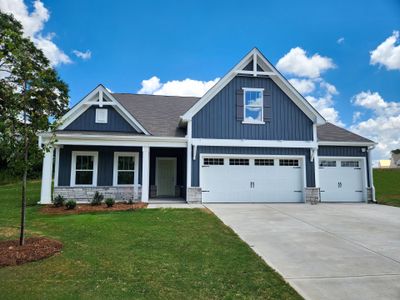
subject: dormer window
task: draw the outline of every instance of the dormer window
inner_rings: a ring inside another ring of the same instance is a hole
[[[107,123],[108,121],[108,110],[103,108],[98,108],[96,109],[95,122],[98,123]]]
[[[243,100],[244,106],[243,104],[244,114],[243,123],[250,124],[264,124],[263,117],[263,93],[264,89],[256,88],[243,88]]]

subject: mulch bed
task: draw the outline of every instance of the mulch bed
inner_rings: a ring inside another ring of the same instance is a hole
[[[19,240],[5,241],[0,242],[0,267],[13,266],[22,264],[33,261],[37,261],[51,256],[61,251],[63,244],[60,242],[55,240],[42,237],[34,237],[25,239],[25,243],[23,246],[19,246]]]
[[[64,207],[56,207],[52,205],[46,205],[41,208],[41,212],[48,214],[75,214],[93,212],[121,211],[133,211],[147,207],[147,203],[135,203],[131,204],[125,203],[115,203],[112,207],[108,207],[104,204],[99,205],[97,206],[93,206],[89,204],[79,204],[73,209],[68,210]]]

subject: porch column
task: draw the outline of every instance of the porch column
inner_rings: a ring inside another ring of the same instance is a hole
[[[53,153],[54,151],[52,147],[49,151],[44,154],[42,170],[41,194],[40,201],[41,204],[51,204],[52,181],[53,161]]]
[[[141,201],[144,202],[148,202],[149,198],[149,183],[150,155],[150,151],[149,146],[143,146],[142,149],[142,197]]]
[[[187,167],[186,172],[187,170],[186,178],[187,182],[186,185],[187,189],[191,187],[192,185],[192,146],[191,142],[192,132],[192,123],[193,122],[189,121],[187,127],[187,160],[186,165],[187,163]]]
[[[319,162],[318,149],[315,149],[314,152],[314,166],[315,184],[315,188],[320,188],[320,184],[319,167]]]

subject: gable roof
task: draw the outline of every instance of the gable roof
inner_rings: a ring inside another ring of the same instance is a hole
[[[356,134],[345,129],[337,126],[331,123],[327,123],[322,125],[317,126],[317,134],[318,142],[347,142],[371,144],[376,144],[373,141]]]
[[[135,119],[139,121],[150,134],[156,136],[183,137],[186,135],[186,129],[179,127],[180,116],[192,107],[200,98],[194,97],[164,96],[154,95],[120,93],[113,93],[113,95],[117,100]]]
[[[203,107],[238,74],[246,74],[256,76],[269,76],[306,115],[316,124],[324,124],[326,121],[316,109],[301,95],[265,57],[257,48],[253,48],[243,59],[220,80],[192,107],[181,117],[182,121],[186,122],[192,119],[193,116]],[[252,70],[249,70],[252,64]]]

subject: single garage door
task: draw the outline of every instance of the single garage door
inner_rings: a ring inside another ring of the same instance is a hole
[[[364,198],[363,193],[363,181],[364,174],[363,165],[363,161],[359,159],[341,159],[319,158],[319,165],[321,196],[321,202],[362,202]]]
[[[200,185],[202,189],[203,202],[302,202],[303,198],[304,182],[303,183],[304,172],[303,159],[299,158],[274,158],[268,157],[252,158],[244,156],[242,157],[214,157],[202,156],[200,168]]]

